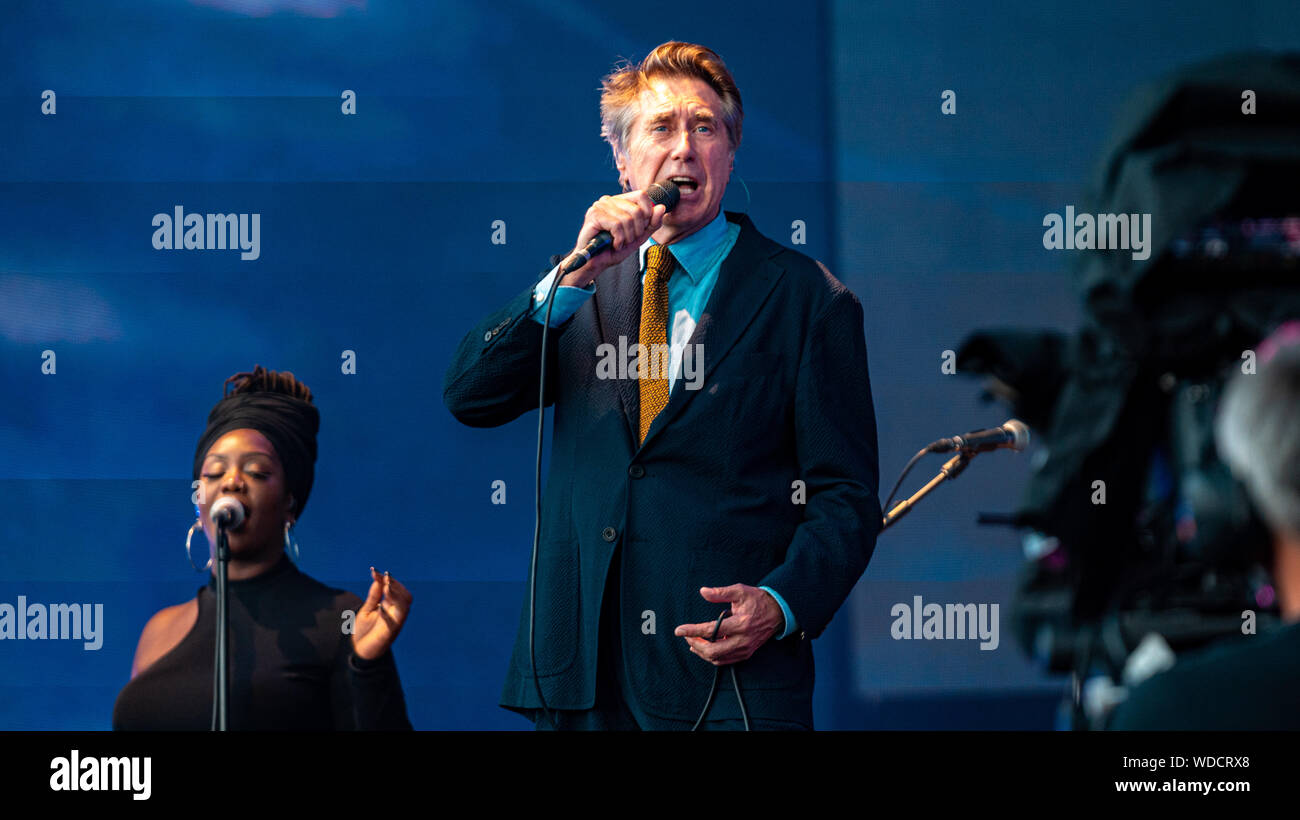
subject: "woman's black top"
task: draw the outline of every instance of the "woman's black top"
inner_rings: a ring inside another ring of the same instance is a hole
[[[352,593],[328,587],[301,573],[285,555],[275,567],[253,578],[228,583],[230,677],[228,727],[233,730],[412,729],[392,652],[368,662],[352,655],[350,634],[344,634],[345,611],[358,612],[363,602]],[[209,730],[212,726],[216,607],[214,578],[197,592],[198,620],[176,647],[130,680],[117,697],[112,720],[114,730]]]

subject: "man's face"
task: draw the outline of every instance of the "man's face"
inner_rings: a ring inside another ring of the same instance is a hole
[[[682,197],[677,207],[665,217],[662,228],[653,236],[660,243],[675,241],[693,233],[716,217],[732,170],[734,154],[722,117],[721,99],[706,82],[692,77],[653,78],[639,97],[637,115],[628,133],[624,153],[615,152],[616,165],[630,190],[641,190],[659,180],[676,179]]]

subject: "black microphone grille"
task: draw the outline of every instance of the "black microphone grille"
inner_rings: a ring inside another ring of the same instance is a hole
[[[677,185],[670,180],[663,180],[650,185],[646,190],[646,194],[653,203],[664,205],[668,213],[676,207],[680,200],[680,191]]]

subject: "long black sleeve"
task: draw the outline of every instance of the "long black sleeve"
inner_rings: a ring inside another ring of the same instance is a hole
[[[339,658],[332,686],[332,700],[335,728],[342,730],[413,730],[408,717],[405,700],[394,656],[391,650],[379,658],[369,661],[357,657],[351,651],[349,637],[340,648]]]

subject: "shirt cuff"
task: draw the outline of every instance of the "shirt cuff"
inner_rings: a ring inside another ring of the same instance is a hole
[[[353,671],[358,672],[368,672],[388,665],[391,661],[391,653],[387,651],[384,654],[374,659],[365,659],[361,657],[354,652],[349,652],[349,664]]]
[[[766,586],[760,586],[759,588],[770,594],[778,604],[782,611],[785,623],[785,628],[783,632],[777,636],[777,640],[783,639],[793,633],[798,627],[792,612],[782,596],[773,589]]]
[[[555,328],[573,316],[577,311],[595,292],[595,285],[594,281],[585,288],[580,288],[562,285],[556,290],[553,307],[551,311],[551,327]],[[557,276],[558,264],[547,276],[540,281],[534,289],[533,306],[530,315],[539,324],[543,324],[545,317],[545,301]]]

